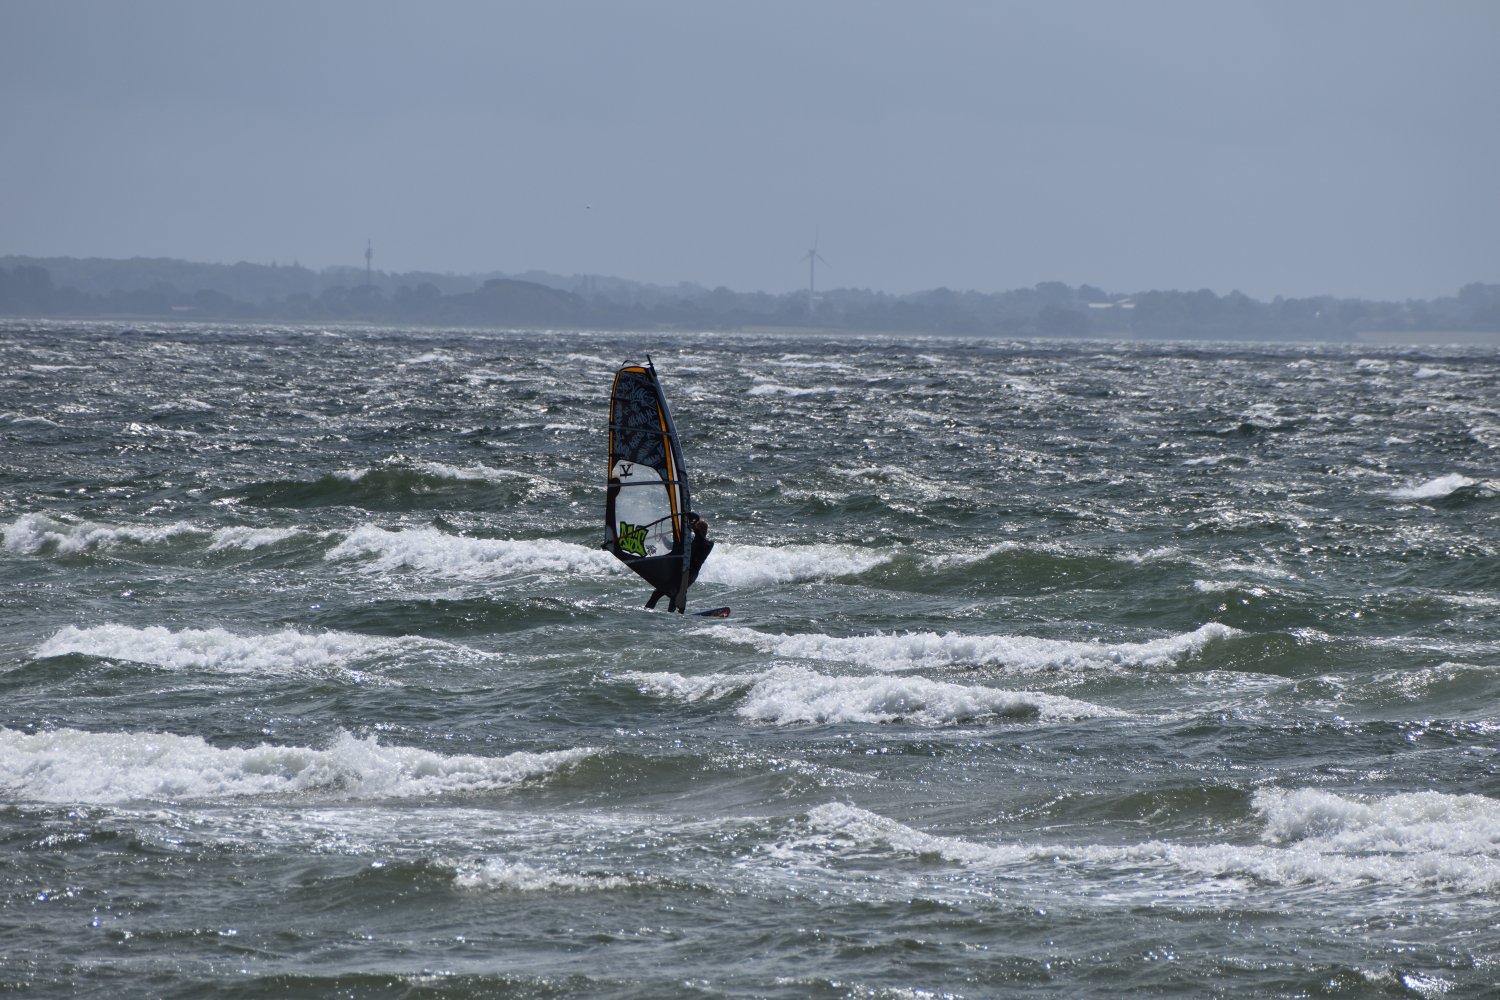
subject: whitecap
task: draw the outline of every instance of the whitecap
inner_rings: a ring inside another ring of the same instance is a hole
[[[627,878],[562,872],[519,862],[506,861],[498,859],[487,859],[480,863],[472,863],[462,866],[455,875],[454,882],[459,888],[469,890],[524,892],[587,892],[629,887],[632,883]]]
[[[293,676],[318,676],[341,675],[356,682],[374,679],[368,674],[349,665],[413,648],[440,652],[449,657],[470,658],[480,655],[463,647],[415,637],[385,638],[338,632],[305,633],[289,630],[260,634],[239,635],[221,628],[172,630],[162,626],[139,628],[116,623],[81,628],[67,625],[33,650],[33,657],[44,658],[76,654],[131,663],[146,664],[174,671],[203,671],[212,673]]]
[[[854,367],[844,363],[815,359],[810,355],[785,355],[779,359],[769,359],[766,363],[776,366],[789,369],[816,370],[824,370],[847,373],[858,371]]]
[[[721,674],[693,677],[670,673],[629,672],[618,675],[619,680],[638,684],[644,692],[688,702],[717,699],[731,693],[744,692],[735,712],[746,719],[783,725],[802,723],[843,723],[876,724],[903,721],[925,726],[942,726],[996,718],[1048,722],[1121,716],[1117,711],[1067,697],[889,675],[863,676],[828,676],[802,667],[779,667],[747,678]]]
[[[232,549],[251,551],[280,543],[298,535],[298,529],[288,528],[257,528],[246,526],[233,526],[214,531],[209,547],[209,551],[222,551]]]
[[[996,848],[953,837],[932,835],[864,809],[844,803],[830,803],[813,808],[806,814],[806,826],[810,836],[781,843],[767,849],[774,856],[795,856],[809,847],[822,848],[851,844],[862,847],[872,846],[914,856],[934,856],[956,863],[1006,863],[1026,860],[1030,853],[1023,847]]]
[[[1266,788],[1256,791],[1252,806],[1265,822],[1264,839],[1272,842],[1346,853],[1385,852],[1404,854],[1432,853],[1483,857],[1500,864],[1500,800],[1476,794],[1459,795],[1430,791],[1374,796],[1347,796],[1317,789],[1289,790]]]
[[[62,555],[74,555],[94,551],[106,551],[122,545],[148,545],[161,543],[187,534],[203,534],[203,529],[184,522],[145,526],[121,526],[100,524],[86,521],[66,523],[41,514],[26,514],[0,529],[5,549],[16,554],[36,555],[50,550]]]
[[[1235,582],[1199,579],[1194,581],[1193,586],[1196,592],[1207,594],[1214,594],[1240,590],[1254,597],[1268,597],[1272,592],[1263,587]]]
[[[297,795],[312,795],[342,800],[377,800],[393,798],[427,798],[507,790],[528,780],[556,774],[595,753],[591,747],[539,753],[517,752],[500,757],[439,754],[417,748],[381,746],[374,737],[362,739],[342,731],[327,749],[262,744],[246,748],[219,748],[198,737],[163,733],[87,732],[64,728],[31,734],[0,728],[0,786],[11,800],[91,803]]]
[[[788,386],[776,383],[764,382],[751,387],[746,394],[750,396],[761,396],[780,395],[795,397],[827,393],[834,391],[831,387],[814,387],[804,388]]]
[[[622,564],[597,548],[561,541],[480,539],[446,533],[432,528],[393,531],[366,525],[352,531],[323,557],[330,562],[346,560],[358,563],[365,571],[381,573],[404,570],[451,578],[486,579],[524,573],[598,574],[623,572]]]
[[[718,541],[712,555],[704,565],[700,580],[740,587],[837,578],[859,574],[890,560],[892,556],[887,552],[874,552],[856,547],[823,543],[810,545],[776,546],[745,545]]]
[[[38,415],[24,415],[12,412],[0,414],[0,418],[14,426],[36,426],[52,428],[61,428],[63,425],[49,418]]]
[[[1064,547],[1055,543],[1035,543],[1027,547],[1013,541],[1005,541],[968,551],[950,552],[925,557],[923,563],[931,569],[943,569],[968,566],[983,562],[998,555],[1023,549],[1057,555],[1065,554]]]
[[[493,468],[478,463],[467,466],[456,466],[434,461],[417,462],[414,468],[431,476],[458,481],[498,481],[511,478],[530,478],[529,474],[514,470]]]
[[[1139,643],[1103,643],[1045,639],[1022,636],[993,636],[926,632],[837,637],[822,634],[772,635],[734,626],[717,626],[707,630],[721,639],[751,645],[775,656],[848,663],[881,671],[983,667],[1015,672],[1064,671],[1127,667],[1167,670],[1202,652],[1209,644],[1239,634],[1234,628],[1211,622],[1192,632]]]
[[[190,412],[203,413],[212,412],[215,408],[210,404],[192,397],[185,397],[177,401],[160,403],[153,406],[150,411],[157,414],[176,412]]]
[[[123,432],[131,436],[150,437],[174,437],[178,438],[197,437],[201,436],[197,432],[189,430],[164,428],[154,424],[131,421],[124,427]]]
[[[1124,902],[1134,898],[1156,902],[1167,892],[1207,901],[1228,896],[1236,904],[1253,884],[1352,886],[1397,883],[1446,886],[1473,893],[1490,893],[1500,886],[1500,870],[1493,845],[1497,802],[1486,800],[1469,810],[1438,804],[1431,813],[1433,838],[1410,839],[1357,836],[1340,845],[1299,841],[1283,847],[1263,844],[1180,844],[1156,840],[1130,844],[990,844],[928,833],[853,805],[832,803],[813,808],[788,836],[763,848],[761,852],[780,862],[806,863],[810,854],[862,856],[873,850],[939,859],[978,870],[1007,870],[1012,877],[1022,877],[1022,866],[1045,866],[1054,882],[1070,876],[1087,881],[1093,894],[1105,893]],[[1462,822],[1467,829],[1454,836],[1442,834],[1441,816]],[[1353,825],[1368,830],[1386,825],[1360,813]],[[1159,869],[1161,874],[1143,877],[1142,866]],[[1162,886],[1164,877],[1182,883],[1174,889]],[[1336,808],[1333,812],[1347,820],[1350,814]],[[1440,796],[1449,800],[1482,796]]]
[[[1423,483],[1390,491],[1390,496],[1401,499],[1439,499],[1450,495],[1460,489],[1476,485],[1477,481],[1460,474],[1450,474],[1429,480]]]

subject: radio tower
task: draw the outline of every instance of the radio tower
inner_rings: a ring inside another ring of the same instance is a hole
[[[372,273],[372,267],[373,253],[371,241],[367,239],[367,246],[364,255],[366,260],[367,272],[367,285],[373,286]]]

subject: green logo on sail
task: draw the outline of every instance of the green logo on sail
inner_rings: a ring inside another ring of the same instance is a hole
[[[618,545],[621,551],[630,554],[645,557],[646,553],[645,543],[648,532],[648,528],[644,526],[640,527],[633,526],[622,520],[619,525],[618,538]]]

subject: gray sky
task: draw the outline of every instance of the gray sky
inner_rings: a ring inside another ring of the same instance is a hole
[[[833,0],[555,0],[532,2],[332,0],[0,0],[0,253],[360,265],[368,237],[379,269],[463,272],[544,270],[780,292],[806,286],[804,255],[818,235],[821,285],[906,292],[943,286],[994,292],[1054,280],[1124,292],[1155,288],[1239,290],[1258,298],[1326,293],[1389,300],[1450,294],[1469,281],[1500,282],[1500,3],[1495,0],[1255,0],[1064,0],[1060,2]]]

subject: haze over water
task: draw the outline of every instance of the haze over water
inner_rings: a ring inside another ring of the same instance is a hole
[[[205,997],[909,997],[945,996],[1488,997],[1500,987],[1500,721],[1500,352],[1492,348],[1115,344],[862,337],[431,332],[8,322],[0,326],[0,884],[5,932],[0,987],[22,995]],[[607,391],[615,367],[650,354],[662,376],[717,546],[691,596],[694,607],[733,606],[727,622],[643,612],[644,587],[600,549]]]

